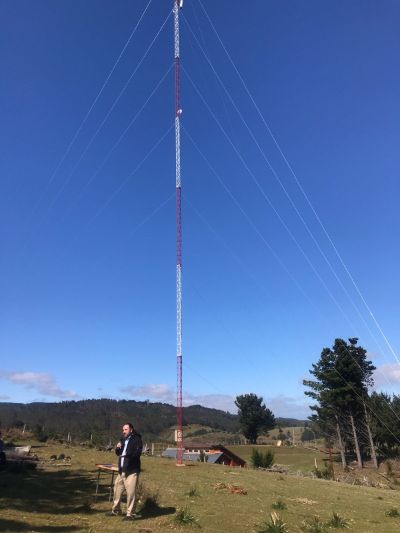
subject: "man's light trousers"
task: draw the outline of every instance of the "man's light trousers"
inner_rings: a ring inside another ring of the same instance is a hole
[[[117,476],[115,480],[114,487],[114,497],[112,510],[115,512],[120,512],[120,504],[122,495],[125,489],[127,496],[127,516],[134,514],[137,501],[136,500],[136,492],[139,476],[136,472],[126,476],[125,472]]]

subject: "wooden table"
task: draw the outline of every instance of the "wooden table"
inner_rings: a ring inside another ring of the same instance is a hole
[[[96,487],[95,497],[97,500],[98,491],[100,483],[100,477],[102,474],[111,475],[111,478],[109,488],[109,501],[112,501],[111,500],[113,489],[114,479],[117,472],[118,474],[118,469],[117,465],[111,464],[96,464],[97,470],[98,468],[98,473]]]

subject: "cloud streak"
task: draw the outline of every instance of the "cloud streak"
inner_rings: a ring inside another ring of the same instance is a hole
[[[176,403],[176,391],[172,388],[165,384],[145,384],[147,385],[122,387],[121,392],[125,393],[134,398],[154,400],[175,405]],[[183,402],[184,406],[197,405],[197,404],[208,407],[236,413],[237,410],[234,404],[234,397],[229,395],[220,394],[200,395],[196,395],[186,392],[183,394]]]
[[[0,373],[0,378],[1,378],[15,385],[21,385],[26,389],[35,391],[44,396],[49,396],[60,399],[72,399],[80,397],[75,391],[62,389],[57,383],[54,377],[50,373],[24,372],[3,372]]]
[[[375,370],[374,375],[374,381],[376,386],[379,387],[390,384],[396,385],[400,384],[400,365],[397,363],[387,363],[380,366]]]
[[[309,407],[307,403],[296,398],[291,397],[284,395],[278,395],[278,396],[266,398],[265,402],[268,408],[277,416],[291,418],[295,418],[306,419],[311,413]]]
[[[148,384],[146,385],[125,387],[119,390],[124,393],[135,399],[145,399],[167,403],[176,405],[176,393],[174,389],[165,384]],[[305,418],[309,416],[310,412],[306,403],[298,401],[294,398],[282,395],[279,395],[274,397],[266,398],[265,403],[268,408],[272,410],[275,416],[299,418]],[[196,395],[186,392],[183,395],[183,406],[198,405],[221,410],[236,414],[237,410],[234,402],[236,396],[220,394],[214,394]]]

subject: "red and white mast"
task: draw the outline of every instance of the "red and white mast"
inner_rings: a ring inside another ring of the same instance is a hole
[[[182,233],[181,210],[181,177],[180,154],[180,118],[182,111],[180,107],[180,61],[179,38],[179,10],[182,8],[183,0],[174,0],[173,12],[174,16],[174,51],[175,73],[175,139],[176,161],[176,300],[177,322],[177,410],[177,426],[176,435],[177,453],[176,457],[178,466],[183,464],[183,427],[182,384]]]

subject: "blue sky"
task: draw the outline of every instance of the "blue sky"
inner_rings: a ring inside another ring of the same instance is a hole
[[[181,19],[183,247],[184,401],[233,410],[233,397],[248,391],[261,395],[278,416],[307,416],[307,402],[301,382],[323,347],[331,345],[336,337],[358,337],[378,368],[377,388],[400,392],[399,351],[399,231],[400,106],[399,101],[400,5],[395,1],[275,1],[201,0],[220,38],[216,36],[199,0],[185,0]],[[0,266],[0,400],[21,402],[102,397],[175,401],[175,193],[174,103],[172,2],[162,0],[59,2],[2,1],[1,43],[0,210],[1,251]],[[263,122],[263,117],[388,341],[383,338]],[[94,101],[147,5],[145,14],[93,108]],[[221,39],[259,109],[259,115],[221,45]]]

